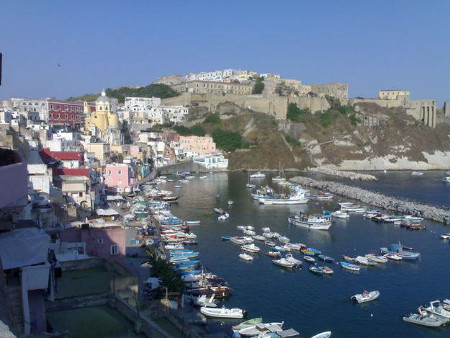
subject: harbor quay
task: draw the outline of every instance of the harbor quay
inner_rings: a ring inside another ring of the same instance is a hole
[[[410,214],[422,217],[429,220],[440,222],[446,224],[450,224],[450,210],[448,210],[412,201],[409,201],[360,188],[340,183],[329,181],[319,181],[306,177],[298,176],[290,179],[291,182],[316,189],[328,191],[334,194],[358,200],[369,205],[406,214]]]

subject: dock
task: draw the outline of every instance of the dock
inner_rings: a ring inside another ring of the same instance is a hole
[[[440,222],[446,224],[450,224],[450,210],[436,207],[429,205],[385,195],[380,193],[375,192],[357,187],[330,181],[316,180],[306,177],[298,176],[290,179],[290,182],[298,184],[307,187],[328,191],[336,195],[358,200],[364,203],[375,207],[411,215],[422,217],[429,220]]]

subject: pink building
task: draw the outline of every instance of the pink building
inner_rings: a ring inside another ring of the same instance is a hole
[[[210,154],[216,152],[216,145],[212,137],[208,136],[201,137],[191,135],[193,136],[179,136],[179,143],[181,149],[182,147],[183,152],[186,157],[191,157],[199,155]]]
[[[113,164],[107,164],[103,175],[104,179],[104,184],[108,191],[118,193],[129,192],[131,191],[131,187],[134,182],[134,174],[131,167],[127,164],[122,163],[120,164],[115,163]]]
[[[76,227],[68,228],[61,232],[60,236],[60,240],[66,242],[78,242],[76,243],[84,242],[86,245],[86,250],[85,254],[89,256],[99,257],[113,263],[114,262],[124,266],[126,253],[126,230],[120,226],[90,227],[86,228],[81,227]]]

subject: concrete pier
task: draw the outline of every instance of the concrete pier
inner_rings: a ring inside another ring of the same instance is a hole
[[[399,198],[393,197],[352,186],[330,181],[319,181],[306,177],[297,176],[289,180],[292,182],[307,187],[311,187],[316,189],[328,191],[334,194],[358,200],[366,204],[392,211],[423,217],[423,218],[439,222],[446,224],[450,224],[450,210],[439,208],[433,206],[405,200]]]

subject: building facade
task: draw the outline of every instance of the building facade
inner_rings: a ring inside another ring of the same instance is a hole
[[[111,192],[122,193],[131,191],[131,187],[134,182],[134,175],[131,167],[127,164],[122,164],[115,163],[113,164],[108,164],[105,166],[104,175],[103,173],[105,187]]]
[[[233,83],[214,81],[201,81],[195,80],[175,85],[171,85],[171,88],[178,92],[185,92],[203,94],[209,93],[216,94],[227,94],[246,95],[250,95],[253,89],[253,85],[249,84]]]
[[[50,100],[52,101],[47,101],[48,123],[54,125],[67,125],[80,126],[82,121],[82,116],[84,109],[84,104],[81,102],[72,102],[58,101]]]
[[[208,136],[201,137],[192,135],[193,136],[179,136],[179,146],[182,150],[185,157],[192,157],[200,155],[209,154],[215,153],[217,151],[215,142],[214,142],[212,137]]]

